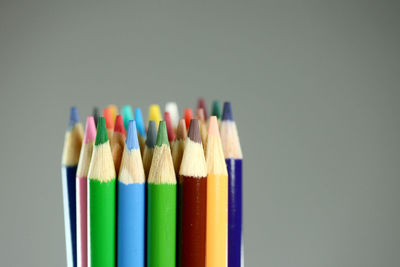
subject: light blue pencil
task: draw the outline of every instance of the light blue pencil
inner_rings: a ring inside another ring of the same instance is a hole
[[[128,130],[125,147],[123,153],[118,181],[118,254],[117,262],[119,267],[135,266],[136,267],[144,267],[145,261],[145,177],[138,139],[135,121],[130,120],[128,126]]]

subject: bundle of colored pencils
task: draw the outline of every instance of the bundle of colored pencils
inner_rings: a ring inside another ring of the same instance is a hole
[[[66,132],[62,160],[62,175],[66,244],[67,266],[94,267],[134,266],[141,267],[244,267],[242,224],[242,154],[237,130],[229,101],[225,102],[222,111],[219,101],[213,101],[211,116],[209,117],[204,99],[199,99],[194,118],[192,109],[186,108],[180,118],[177,105],[172,102],[166,103],[164,118],[158,105],[150,105],[147,127],[144,122],[140,108],[136,108],[134,114],[130,106],[124,106],[119,113],[117,105],[108,105],[100,116],[98,108],[94,108],[92,116],[87,117],[85,131],[80,123],[77,108],[71,107],[69,127]]]

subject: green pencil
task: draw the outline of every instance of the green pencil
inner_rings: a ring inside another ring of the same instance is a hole
[[[176,178],[169,145],[165,121],[160,121],[156,145],[154,151],[152,162],[148,179],[148,230],[147,243],[148,249],[147,251],[148,267],[176,267],[176,205],[177,191]]]
[[[88,221],[89,225],[88,233],[89,257],[89,266],[94,267],[111,267],[115,266],[116,258],[115,254],[116,248],[116,177],[110,145],[108,139],[106,126],[104,117],[100,117],[97,126],[97,133],[88,175],[89,180],[88,189],[88,213],[89,217]]]

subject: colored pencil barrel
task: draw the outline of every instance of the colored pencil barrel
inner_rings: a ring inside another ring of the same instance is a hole
[[[98,120],[96,139],[91,161],[89,173],[88,193],[89,225],[89,266],[94,267],[115,267],[116,259],[116,187],[115,170],[112,157],[110,145],[108,139],[104,116]]]
[[[65,135],[65,139],[62,160],[62,176],[63,198],[64,213],[65,233],[67,264],[68,267],[77,266],[76,227],[76,173],[83,136],[83,131],[82,126],[79,121],[79,116],[76,108],[72,106],[70,113],[70,118],[69,127]]]
[[[119,181],[118,184],[118,266],[123,267],[132,266],[143,267],[145,258],[145,183],[125,184]]]
[[[118,251],[117,262],[119,267],[127,267],[131,266],[140,267],[145,267],[145,176],[140,152],[140,148],[136,128],[135,123],[132,119],[128,124],[128,133],[121,163],[120,173],[118,181],[118,245]]]

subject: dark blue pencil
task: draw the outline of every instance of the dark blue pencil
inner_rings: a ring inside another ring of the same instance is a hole
[[[65,135],[65,139],[62,160],[62,175],[63,197],[64,210],[65,232],[66,244],[67,266],[70,267],[77,267],[76,226],[76,172],[79,159],[83,136],[83,130],[82,125],[79,121],[78,111],[76,107],[72,107],[70,113],[70,119],[69,126]]]
[[[228,173],[228,267],[240,267],[244,265],[243,252],[242,218],[242,153],[235,121],[233,119],[230,102],[225,102],[224,104],[222,120],[220,127],[221,127],[221,137]]]

